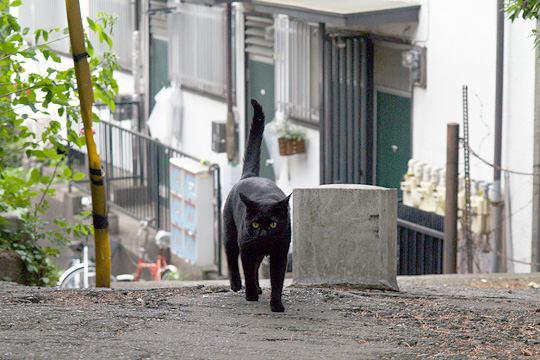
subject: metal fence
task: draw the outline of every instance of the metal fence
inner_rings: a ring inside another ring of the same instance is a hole
[[[155,218],[155,226],[159,229],[170,230],[171,225],[170,216],[170,195],[169,158],[186,157],[198,161],[198,159],[161,143],[147,136],[132,130],[122,122],[116,123],[102,121],[94,124],[95,138],[105,174],[106,190],[108,202],[134,218],[139,219]],[[214,235],[216,246],[221,246],[221,199],[220,168],[216,165],[210,166],[214,181]],[[72,150],[69,159],[70,165],[73,170],[87,173],[88,166],[87,162],[86,149]],[[76,184],[84,190],[89,191],[88,180]]]
[[[431,213],[399,204],[398,209],[398,275],[409,275],[438,274],[442,274],[443,254],[444,224],[444,217]]]
[[[178,5],[175,12],[169,15],[168,21],[169,51],[168,59],[170,80],[179,82],[183,85],[219,96],[226,96],[226,72],[225,49],[226,19],[224,7],[220,6],[209,7],[200,5],[183,3]]]
[[[319,30],[318,26],[295,20],[290,20],[288,16],[281,15],[274,18],[275,37],[275,55],[274,59],[276,78],[275,92],[276,102],[276,110],[280,111],[293,118],[318,123],[320,102],[319,96],[320,68],[320,57]]]

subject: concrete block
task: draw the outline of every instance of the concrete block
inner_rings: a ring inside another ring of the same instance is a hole
[[[349,284],[361,287],[398,290],[396,278],[397,190],[365,185],[324,185],[320,187],[295,189],[293,193],[293,252],[294,256],[293,277],[295,283],[307,285],[324,284]]]
[[[64,190],[63,193],[63,203],[61,204],[64,218],[69,219],[73,219],[75,215],[78,215],[83,208],[82,205],[82,198],[87,195],[79,191],[68,192]]]

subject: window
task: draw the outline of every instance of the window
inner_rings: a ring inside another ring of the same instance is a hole
[[[320,54],[319,31],[318,26],[290,19],[286,16],[280,15],[275,18],[276,64],[276,102],[277,110],[283,112],[286,116],[314,123],[319,123],[319,108]]]
[[[183,86],[222,97],[226,97],[226,41],[225,37],[226,31],[226,17],[224,7],[220,6],[210,7],[192,4],[179,4],[176,12],[170,15],[168,21],[169,50],[168,54],[169,62],[169,80],[178,81]]]
[[[60,31],[52,33],[47,40],[42,39],[38,40],[40,44],[47,42],[50,48],[56,51],[67,54],[70,50],[69,39],[63,32],[63,28],[67,28],[67,20],[64,0],[24,0],[21,6],[15,8],[18,12],[18,16],[22,27],[27,27],[31,29],[26,38],[33,46],[35,41],[34,31],[38,29],[50,30],[58,27]]]

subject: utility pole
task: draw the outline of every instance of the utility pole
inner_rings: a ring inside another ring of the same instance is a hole
[[[446,187],[444,227],[443,260],[443,273],[448,274],[457,272],[457,218],[458,170],[459,148],[459,124],[455,123],[451,123],[447,125],[447,150],[446,173]]]
[[[534,144],[533,171],[534,175],[533,180],[532,231],[531,252],[532,253],[531,260],[532,258],[531,272],[540,272],[540,50],[538,47],[536,51],[535,84],[535,104],[534,127]],[[539,32],[540,30],[540,21],[537,21],[536,27]]]
[[[85,47],[79,0],[66,0],[66,6],[72,53],[74,61],[81,112],[88,153],[90,185],[91,189],[95,246],[96,274],[96,287],[110,287],[111,267],[111,256],[109,240],[108,223],[104,177],[99,156],[97,152],[92,129],[92,118],[93,94],[90,70],[87,59],[89,55]]]
[[[502,269],[503,259],[502,216],[501,176],[502,150],[502,123],[503,101],[503,86],[504,64],[504,0],[497,0],[497,33],[496,56],[496,81],[494,139],[494,161],[493,184],[493,204],[492,211],[493,217],[492,221],[494,238],[493,272],[500,272]]]

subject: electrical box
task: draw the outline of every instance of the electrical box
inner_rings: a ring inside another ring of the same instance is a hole
[[[212,151],[218,153],[222,153],[226,151],[226,123],[222,121],[212,121]]]
[[[171,158],[170,163],[170,179],[171,245],[171,251],[175,254],[189,263],[199,266],[211,266],[215,264],[214,228],[213,183],[213,178],[209,167],[187,158]]]

